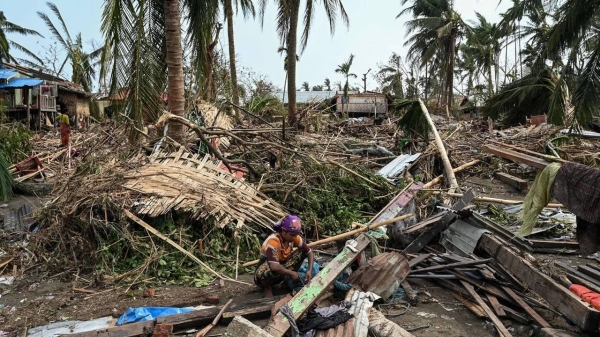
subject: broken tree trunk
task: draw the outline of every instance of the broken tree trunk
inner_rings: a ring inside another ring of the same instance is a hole
[[[419,98],[419,102],[424,115],[428,122],[431,128],[434,135],[435,141],[441,156],[443,163],[444,167],[444,171],[450,186],[450,192],[454,192],[454,190],[458,188],[458,184],[446,151],[442,140],[434,124],[424,103]]]

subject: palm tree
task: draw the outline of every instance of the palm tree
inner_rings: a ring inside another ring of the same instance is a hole
[[[472,59],[473,63],[477,66],[478,72],[484,76],[488,83],[488,95],[491,97],[494,93],[494,76],[496,88],[499,84],[499,58],[502,47],[500,42],[502,38],[502,31],[497,24],[493,24],[486,20],[480,13],[476,12],[478,21],[473,23],[472,32],[467,39],[467,43],[462,50],[463,54],[467,55]],[[494,72],[495,76],[492,75]]]
[[[237,106],[239,106],[239,97],[237,77],[235,45],[233,18],[233,1],[242,11],[242,13],[245,18],[250,14],[254,19],[255,15],[255,10],[252,0],[223,0],[223,5],[227,24],[228,46],[230,71],[232,90],[232,97],[233,103]],[[236,118],[239,122],[241,117],[237,108],[234,107]]]
[[[81,33],[77,34],[74,40],[72,39],[65,22],[58,8],[55,4],[48,2],[47,5],[54,14],[61,25],[64,34],[61,34],[48,15],[42,12],[37,12],[38,16],[42,19],[51,32],[54,37],[66,52],[67,54],[58,71],[59,75],[69,61],[72,69],[72,82],[82,85],[85,91],[92,92],[92,83],[96,76],[95,66],[94,62],[100,55],[102,48],[98,48],[90,53],[84,51]]]
[[[382,93],[393,93],[395,97],[400,98],[404,97],[402,78],[405,71],[401,56],[393,52],[389,59],[388,64],[382,66],[379,71],[377,75],[381,77]]]
[[[144,118],[151,120],[156,118],[164,111],[163,98],[166,90],[168,94],[168,110],[175,115],[183,116],[185,109],[182,36],[180,12],[186,22],[186,30],[185,42],[191,53],[185,57],[191,61],[190,67],[197,83],[203,83],[205,70],[207,51],[210,44],[219,11],[219,0],[200,1],[188,0],[179,1],[175,0],[105,0],[101,28],[105,41],[102,53],[100,77],[109,79],[111,95],[119,92],[125,95],[124,113],[132,119],[136,128],[141,130]],[[184,128],[179,124],[171,122],[168,127],[168,135],[177,142],[181,142]]]
[[[329,78],[325,78],[324,83],[324,88],[326,88],[326,91],[331,91],[331,83]]]
[[[18,63],[23,60],[14,57],[11,53],[11,48],[20,51],[39,62],[42,63],[42,60],[36,55],[20,44],[10,39],[8,39],[7,34],[11,34],[15,33],[24,36],[36,35],[37,36],[44,37],[35,30],[28,29],[8,21],[3,12],[4,11],[0,11],[0,62],[11,62]]]
[[[347,61],[339,65],[335,72],[341,74],[345,77],[346,81],[343,89],[342,114],[346,113],[345,112],[344,107],[344,103],[348,106],[348,92],[350,88],[349,85],[349,77],[357,78],[357,75],[349,72],[353,62],[354,56],[352,53]]]
[[[408,54],[410,59],[414,60],[420,58],[423,64],[430,62],[436,55],[441,57],[441,66],[444,73],[444,84],[440,101],[443,105],[451,106],[453,101],[454,69],[456,57],[456,46],[459,39],[470,32],[469,26],[463,21],[461,17],[454,9],[452,0],[402,0],[402,6],[411,1],[411,5],[400,12],[397,17],[411,13],[414,19],[407,22],[407,35],[413,34],[404,44],[410,46]]]
[[[307,83],[306,81],[302,83],[301,89],[305,91],[310,91],[310,87],[308,81]]]
[[[301,52],[306,49],[309,34],[312,22],[316,0],[274,0],[277,5],[278,10],[277,19],[277,31],[282,44],[287,48],[288,54],[297,55],[298,34],[298,26],[300,14],[300,6],[303,1],[305,5],[304,18],[303,23],[304,27],[300,42]],[[296,125],[297,121],[296,110],[296,59],[291,57],[288,61],[288,120],[290,125]],[[347,14],[341,0],[326,0],[322,2],[330,27],[331,34],[334,33],[337,14],[339,12],[344,23],[348,26],[349,22]],[[260,11],[261,24],[264,23],[264,16],[266,8],[267,0],[261,0]]]

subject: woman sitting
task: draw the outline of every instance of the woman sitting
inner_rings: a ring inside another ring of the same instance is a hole
[[[299,218],[294,215],[287,215],[283,220],[274,225],[275,233],[270,235],[264,242],[261,248],[259,263],[256,270],[254,279],[257,286],[265,288],[265,297],[273,297],[272,285],[277,284],[282,282],[286,276],[295,281],[299,280],[303,283],[307,283],[312,279],[314,256],[312,251],[299,234],[301,233],[301,223]],[[300,279],[298,272],[303,262],[306,257],[308,257],[308,267],[304,281]]]

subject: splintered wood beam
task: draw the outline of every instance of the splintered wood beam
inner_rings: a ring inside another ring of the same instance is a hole
[[[504,317],[507,315],[506,314],[498,300],[495,296],[488,293],[485,293],[486,296],[490,304],[496,313],[498,317]]]
[[[330,262],[306,285],[287,303],[294,314],[294,318],[297,319],[301,316],[312,306],[322,293],[341,273],[344,269],[348,267],[361,252],[369,245],[370,241],[365,234],[361,234],[356,240],[357,244],[353,250],[347,247]],[[279,311],[272,319],[264,329],[268,333],[275,337],[282,337],[286,333],[290,326],[289,320]]]
[[[495,172],[495,177],[505,183],[515,188],[520,191],[526,190],[528,187],[528,183],[527,181],[504,172]]]
[[[527,288],[533,291],[544,298],[548,303],[582,330],[586,332],[592,332],[597,330],[600,322],[600,311],[589,306],[565,287],[555,282],[548,276],[542,273],[535,267],[527,261],[520,257],[518,253],[514,251],[505,244],[490,234],[484,234],[479,241],[478,248],[484,251],[496,260],[497,264],[503,266],[505,270],[511,274]]]
[[[511,288],[504,286],[502,287],[509,296],[514,300],[543,328],[551,328],[551,325],[546,321],[534,310],[517,295]]]
[[[539,169],[543,169],[550,163],[543,159],[515,151],[510,149],[497,147],[497,146],[488,144],[483,146],[482,145],[482,150],[500,157],[506,159],[519,163],[522,163]]]
[[[457,215],[451,212],[448,212],[438,221],[430,228],[422,233],[414,240],[408,245],[404,251],[407,253],[417,253],[423,249],[427,244],[450,224],[457,216]],[[475,196],[472,189],[469,189],[464,195],[456,204],[452,206],[452,209],[456,211],[462,210],[472,201]]]
[[[462,280],[460,281],[464,288],[468,291],[472,298],[476,300],[479,305],[494,324],[500,335],[504,337],[509,337],[513,336],[510,333],[499,319],[494,313],[487,305],[470,284]]]

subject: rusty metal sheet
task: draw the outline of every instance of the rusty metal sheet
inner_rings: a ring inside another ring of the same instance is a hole
[[[358,270],[351,274],[346,282],[353,285],[359,290],[372,292],[387,300],[395,291],[410,272],[410,266],[407,258],[396,252],[388,252],[376,256],[360,266]]]

